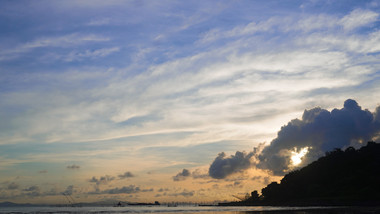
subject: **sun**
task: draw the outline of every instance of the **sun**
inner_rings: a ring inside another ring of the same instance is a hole
[[[291,151],[292,157],[291,155],[291,159],[292,165],[296,166],[300,164],[302,162],[302,158],[308,153],[309,149],[309,147],[305,147],[301,149],[297,152],[297,148],[294,148],[294,151]]]

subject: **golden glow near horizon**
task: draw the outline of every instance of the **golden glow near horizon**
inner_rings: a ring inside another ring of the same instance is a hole
[[[294,149],[294,151],[291,151],[292,157],[291,155],[291,159],[292,165],[296,166],[300,164],[302,162],[302,158],[308,153],[309,149],[309,147],[305,147],[301,149],[297,152],[297,148]]]

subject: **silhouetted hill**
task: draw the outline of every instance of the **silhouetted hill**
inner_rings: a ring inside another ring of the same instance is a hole
[[[301,169],[291,172],[284,176],[280,183],[274,182],[262,189],[262,195],[258,197],[257,192],[252,192],[252,197],[245,201],[229,204],[232,205],[380,205],[380,144],[373,142],[368,142],[367,146],[365,146],[357,150],[351,147],[343,151],[339,149],[329,152],[323,157]]]

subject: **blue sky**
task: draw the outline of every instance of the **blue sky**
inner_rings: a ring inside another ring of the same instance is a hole
[[[54,203],[63,198],[58,194],[67,190],[81,201],[93,201],[111,197],[139,202],[145,198],[162,201],[196,201],[229,199],[231,191],[238,194],[262,188],[268,180],[281,178],[256,169],[244,170],[226,179],[213,179],[207,175],[208,168],[220,151],[230,155],[238,151],[249,151],[263,143],[269,144],[283,126],[293,119],[302,117],[304,110],[319,106],[325,109],[342,108],[344,101],[350,98],[356,100],[362,108],[373,112],[380,103],[380,1],[375,1],[116,1],[0,1],[0,170],[0,199],[5,200],[38,202],[47,201]],[[176,181],[171,178],[186,168],[193,172],[192,177]],[[112,178],[101,184],[94,184],[88,181],[94,176],[101,178]],[[129,171],[136,176],[123,179],[117,176]],[[115,187],[126,191],[119,194],[109,194]]]

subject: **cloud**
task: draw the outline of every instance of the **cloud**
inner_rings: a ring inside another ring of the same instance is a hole
[[[87,50],[83,52],[78,52],[74,51],[69,53],[68,55],[60,57],[57,57],[58,59],[60,58],[64,61],[69,62],[75,61],[79,61],[87,58],[94,59],[102,57],[105,57],[113,53],[120,51],[120,48],[118,47],[113,47],[111,48],[105,48],[93,50]]]
[[[36,197],[41,195],[40,190],[40,188],[38,186],[34,185],[22,190],[22,191],[26,192],[25,195],[32,197]]]
[[[111,23],[111,18],[106,17],[104,18],[100,18],[92,20],[88,23],[87,24],[87,25],[92,26],[98,26],[107,25]]]
[[[255,155],[251,152],[247,154],[243,152],[237,151],[235,154],[228,157],[225,156],[227,155],[223,152],[219,153],[218,155],[212,163],[209,169],[209,175],[213,178],[221,179],[225,178],[229,175],[249,168],[251,167],[251,158]]]
[[[307,152],[305,156],[301,157],[302,165],[305,165],[315,160],[326,152],[338,148],[344,148],[350,146],[359,146],[379,136],[380,132],[380,122],[379,118],[380,108],[378,107],[375,113],[371,113],[368,109],[363,110],[355,100],[349,99],[344,102],[344,107],[341,109],[333,109],[331,112],[325,109],[318,107],[304,111],[302,119],[293,119],[279,131],[276,138],[272,140],[270,144],[263,148],[256,147],[254,151],[247,154],[237,152],[235,156],[227,157],[224,153],[220,153],[211,165],[209,169],[209,173],[211,177],[220,179],[244,169],[254,166],[260,169],[268,170],[275,175],[283,175],[291,170],[295,168],[291,158],[293,154],[307,148]]]
[[[178,197],[176,196],[190,197],[194,196],[195,192],[196,191],[190,191],[185,189],[183,192],[178,193],[168,194],[169,196],[173,196]]]
[[[35,191],[40,191],[40,188],[37,186],[30,186],[30,187],[23,189],[23,191],[28,191],[26,192]]]
[[[183,169],[181,173],[180,171],[176,176],[173,176],[173,181],[182,181],[191,176],[191,174],[189,170],[185,169]]]
[[[153,190],[153,188],[149,189],[142,189],[139,187],[134,185],[130,185],[128,186],[124,186],[120,188],[107,189],[102,191],[96,190],[98,191],[93,192],[88,193],[90,194],[129,194],[143,192],[152,192]]]
[[[209,178],[209,174],[202,171],[204,170],[196,169],[192,172],[191,171],[187,169],[184,169],[176,175],[172,177],[173,179],[173,181],[182,181],[188,179],[186,178],[201,179],[205,179]]]
[[[17,46],[13,48],[1,51],[0,52],[0,60],[7,60],[11,59],[16,58],[21,54],[34,50],[32,49],[52,47],[57,48],[63,48],[70,47],[87,43],[92,42],[105,42],[110,40],[110,38],[105,37],[93,34],[81,34],[75,33],[71,34],[53,37],[42,37],[29,42],[24,43]],[[105,50],[93,53],[90,52],[86,53],[92,55],[96,54],[99,55],[103,54],[108,50],[103,51]],[[111,50],[114,51],[116,50]]]
[[[65,168],[72,170],[80,169],[80,166],[78,165],[72,164],[74,165],[70,165]]]
[[[344,107],[341,109],[334,109],[330,111],[317,107],[309,110],[305,110],[301,119],[295,119],[291,121],[286,125],[282,127],[277,136],[258,156],[259,163],[257,164],[257,168],[270,170],[275,175],[282,175],[291,169],[291,151],[308,147],[309,151],[303,159],[303,164],[309,163],[324,154],[325,152],[333,150],[335,148],[342,148],[350,146],[358,146],[371,140],[379,134],[380,130],[380,121],[376,119],[375,115],[366,109],[362,109],[355,100],[349,99],[344,102]]]
[[[68,195],[72,195],[74,191],[74,187],[75,186],[71,185],[67,187],[66,190],[62,192],[63,194]]]
[[[346,13],[340,10],[328,15],[328,11],[321,13],[302,13],[304,17],[292,17],[295,13],[275,13],[287,15],[275,18],[270,14],[260,17],[248,9],[249,13],[238,17],[231,17],[230,25],[206,22],[194,26],[197,31],[187,30],[186,36],[165,34],[165,30],[158,27],[158,32],[148,33],[129,27],[146,25],[128,25],[128,31],[106,32],[113,40],[86,41],[76,40],[75,36],[68,36],[69,42],[64,41],[62,33],[76,29],[85,31],[76,35],[99,35],[91,30],[100,28],[74,26],[54,32],[57,37],[47,34],[52,31],[38,30],[47,33],[43,36],[20,33],[21,37],[9,38],[21,46],[15,45],[16,49],[28,43],[23,52],[31,51],[30,56],[37,56],[52,53],[62,56],[72,52],[73,62],[64,66],[50,62],[39,68],[41,61],[30,66],[22,61],[13,62],[3,71],[1,89],[1,128],[6,131],[1,134],[1,144],[18,144],[22,142],[40,142],[47,146],[41,150],[23,150],[36,161],[53,159],[58,161],[72,155],[81,162],[99,162],[97,158],[104,155],[107,164],[120,152],[160,145],[164,148],[159,160],[154,152],[149,157],[128,153],[136,168],[143,170],[150,159],[158,167],[186,163],[180,169],[210,163],[210,154],[216,155],[215,151],[226,151],[225,159],[231,158],[227,152],[238,150],[248,145],[273,139],[279,127],[319,100],[332,105],[349,95],[355,97],[368,96],[367,102],[371,105],[379,99],[378,90],[358,88],[368,79],[374,80],[374,85],[380,85],[377,77],[379,54],[357,53],[365,47],[379,47],[379,32],[375,28],[345,33],[339,21]],[[99,48],[106,54],[103,43],[109,44],[106,48],[123,47],[123,51],[113,52],[112,59],[86,62],[74,60],[101,56]],[[137,66],[130,63],[131,57],[136,56],[135,46],[141,50],[152,50],[147,57],[142,57]],[[142,115],[158,116],[155,120],[133,122],[127,125],[118,122]],[[213,28],[217,29],[210,33],[210,39],[198,46],[193,41],[203,32]],[[177,153],[169,152],[163,147],[186,145]],[[333,42],[321,46],[314,36],[326,40],[333,36]],[[195,145],[200,145],[215,141],[213,146],[200,150]],[[143,36],[155,37],[160,34],[166,38],[154,42]],[[367,69],[358,69],[349,73],[347,69],[356,65],[361,65]],[[237,140],[228,148],[222,148],[223,142]],[[18,38],[37,38],[17,43]],[[98,70],[107,70],[109,66],[115,67],[99,75]],[[28,72],[12,72],[20,70],[29,71],[29,67],[35,70]],[[148,134],[166,133],[164,135],[153,135],[148,139]],[[178,132],[188,132],[189,134],[179,136]],[[91,15],[99,25],[101,20]],[[71,146],[61,146],[69,141]],[[76,24],[89,23],[82,20]],[[56,145],[65,150],[54,149]],[[219,17],[210,17],[215,21]],[[65,27],[58,22],[58,27]],[[310,90],[318,90],[318,94]],[[23,159],[12,157],[18,161]],[[19,152],[21,158],[25,155]],[[191,43],[191,47],[184,43]]]
[[[121,179],[129,178],[134,177],[135,177],[135,175],[128,171],[123,174],[117,176]]]
[[[97,184],[95,185],[102,185],[107,184],[112,181],[115,180],[115,177],[107,175],[103,176],[102,175],[99,179],[94,176],[90,179],[89,178],[88,182],[95,183]]]
[[[158,192],[164,192],[169,191],[169,188],[161,188],[156,191]]]
[[[339,23],[342,25],[345,30],[352,30],[359,27],[366,26],[376,21],[379,15],[378,13],[368,10],[359,9],[355,9],[349,14],[345,16],[341,19]]]
[[[191,176],[195,179],[208,179],[209,177],[208,172],[204,172],[204,171],[199,169],[195,169],[192,173]]]
[[[14,190],[19,188],[19,185],[14,182],[10,183],[7,187],[8,190]]]
[[[264,184],[265,185],[269,184],[270,183],[270,179],[272,179],[268,176],[253,176],[251,179],[251,180],[256,181],[258,181]]]

